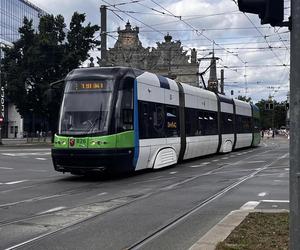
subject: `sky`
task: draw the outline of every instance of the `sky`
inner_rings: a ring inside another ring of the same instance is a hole
[[[113,47],[116,40],[118,27],[124,28],[127,21],[140,28],[139,37],[144,47],[156,47],[156,42],[164,42],[164,37],[168,32],[176,40],[180,40],[184,50],[189,51],[193,48],[197,48],[197,55],[199,59],[207,56],[212,50],[214,43],[215,56],[219,58],[217,65],[218,77],[220,77],[220,70],[225,69],[225,94],[230,95],[233,89],[235,98],[239,95],[251,97],[254,102],[271,96],[278,101],[286,100],[289,87],[290,34],[287,28],[275,28],[268,25],[261,25],[259,19],[256,15],[240,13],[234,0],[123,0],[29,0],[52,15],[62,14],[68,24],[74,12],[85,13],[87,22],[100,25],[100,5],[106,5],[108,9],[108,28],[109,34],[108,47]],[[284,0],[285,21],[290,16],[290,4],[289,0]],[[209,62],[202,59],[199,68],[200,72],[204,71]],[[93,55],[99,54],[95,51]]]

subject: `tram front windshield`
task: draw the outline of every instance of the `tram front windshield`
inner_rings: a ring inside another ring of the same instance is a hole
[[[62,105],[59,124],[59,134],[66,135],[86,135],[93,134],[104,135],[108,133],[108,123],[110,114],[113,88],[113,80],[106,80],[104,81],[68,81],[66,84]]]

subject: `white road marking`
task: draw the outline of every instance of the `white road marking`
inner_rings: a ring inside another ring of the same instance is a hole
[[[272,208],[277,208],[279,206],[277,205],[272,205]]]
[[[46,151],[51,152],[51,149],[47,148],[48,149],[10,149],[0,150],[0,152],[8,152],[15,151],[13,152],[19,151],[23,151],[21,152],[28,151]]]
[[[49,155],[52,153],[50,152],[38,152],[30,153],[32,152],[28,152],[24,153],[2,153],[2,155],[7,156],[27,156],[42,155]]]
[[[289,203],[289,200],[261,200],[261,202],[272,203]]]
[[[59,211],[64,209],[67,207],[62,206],[60,207],[58,207],[47,210],[40,213],[38,213],[38,215],[42,215],[45,214]]]
[[[97,194],[97,196],[100,196],[108,194],[107,192],[104,192]]]
[[[289,168],[285,168],[284,170],[289,171]]]
[[[19,204],[24,203],[38,201],[54,198],[61,197],[61,196],[65,196],[67,194],[62,194],[60,195],[44,196],[37,197],[29,199],[19,201],[10,203],[2,204],[0,204],[0,208],[3,207],[5,207]]]
[[[4,167],[0,167],[0,169],[7,170],[12,170],[14,168]]]
[[[216,159],[211,161],[215,162],[218,162],[220,160]]]
[[[36,160],[40,160],[44,161],[48,159],[44,158],[35,158]]]
[[[35,185],[32,185],[28,186],[22,187],[11,189],[5,190],[0,192],[1,193],[6,193],[19,190],[27,189],[33,187],[37,186]]]
[[[267,161],[247,161],[249,162],[245,162],[245,164],[251,164],[260,163],[264,163]]]
[[[200,165],[195,165],[191,166],[188,167],[192,168],[198,168],[203,166]]]
[[[211,163],[209,162],[204,162],[199,165],[207,165]]]
[[[174,172],[170,172],[170,174],[176,174],[178,172],[176,171],[172,171]]]
[[[224,157],[222,158],[221,159],[227,160],[225,159],[229,159],[229,157]]]
[[[262,192],[258,194],[259,197],[263,197],[267,195],[269,193],[265,192]]]
[[[240,209],[241,210],[251,210],[255,208],[260,202],[256,201],[249,201],[245,203]]]
[[[22,183],[27,181],[29,180],[22,180],[18,181],[15,181],[3,183],[6,185],[10,185]]]

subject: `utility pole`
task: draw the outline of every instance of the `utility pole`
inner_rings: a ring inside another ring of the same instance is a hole
[[[1,113],[0,120],[1,118],[0,125],[0,145],[4,144],[2,142],[2,125],[4,121],[4,116],[3,117],[2,113],[4,114],[4,95],[3,98],[1,96],[1,102],[2,102],[3,99],[3,105],[2,107],[2,103],[1,103],[0,104],[1,108],[1,112],[0,113]],[[2,96],[2,44],[0,41],[0,86],[1,94]]]
[[[221,69],[221,76],[220,87],[220,91],[222,95],[226,94],[224,92],[224,69]]]
[[[296,0],[291,0],[291,48],[291,59],[290,66],[291,64],[290,85],[290,148],[289,146],[290,154],[290,228],[290,244],[289,246],[291,250],[300,250],[300,130],[299,132],[300,124],[300,84],[299,86],[300,79],[300,1]]]
[[[270,24],[273,26],[288,27],[291,32],[290,73],[290,146],[289,148],[290,152],[289,156],[290,166],[290,187],[289,191],[290,197],[290,216],[289,214],[290,237],[289,248],[292,250],[300,250],[300,130],[299,132],[300,124],[300,62],[300,0],[291,0],[291,16],[288,21],[284,21],[284,1],[282,0],[271,1],[267,0],[238,0],[238,4],[240,11],[249,13],[258,14],[262,24]]]
[[[107,6],[103,5],[102,4],[100,8],[101,22],[101,65],[99,66],[106,66],[107,60]]]

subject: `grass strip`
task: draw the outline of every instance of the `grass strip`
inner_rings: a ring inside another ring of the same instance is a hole
[[[265,213],[255,212],[249,214],[238,227],[236,227],[226,239],[222,242],[217,245],[216,250],[279,250],[284,250],[288,249],[289,236],[289,232],[288,213]]]

